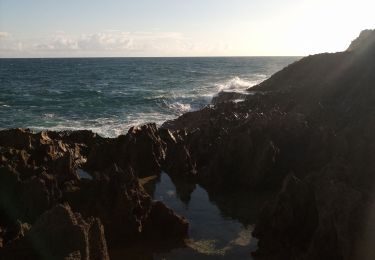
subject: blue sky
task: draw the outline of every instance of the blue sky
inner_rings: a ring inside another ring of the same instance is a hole
[[[305,55],[327,51],[331,52],[344,50],[350,42],[362,29],[374,27],[373,11],[375,6],[370,0],[347,1],[331,0],[207,0],[132,0],[0,0],[0,57],[74,57],[97,56],[222,56],[263,55]]]

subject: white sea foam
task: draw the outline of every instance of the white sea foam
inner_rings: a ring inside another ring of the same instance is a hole
[[[126,134],[130,127],[144,124],[153,122],[160,126],[166,120],[172,119],[176,116],[172,115],[167,116],[163,114],[156,112],[149,112],[145,113],[130,113],[125,115],[121,118],[116,117],[110,118],[99,118],[92,120],[71,120],[57,117],[53,118],[58,122],[54,125],[46,127],[40,126],[30,126],[30,128],[36,131],[48,130],[57,131],[62,131],[69,130],[67,131],[82,130],[90,130],[104,137],[116,137],[122,134]]]
[[[256,78],[253,80],[246,80],[239,77],[235,77],[231,79],[222,83],[218,83],[217,86],[218,92],[222,91],[235,92],[242,93],[246,93],[246,90],[260,83],[263,79],[260,79]]]
[[[175,102],[173,103],[168,105],[168,107],[178,114],[181,114],[191,111],[191,106],[190,104],[186,104],[179,102]]]
[[[245,99],[235,99],[231,102],[238,103],[245,101]]]
[[[51,118],[50,119],[55,117],[55,114],[53,113],[45,113],[44,115],[43,113],[43,118],[47,119]]]

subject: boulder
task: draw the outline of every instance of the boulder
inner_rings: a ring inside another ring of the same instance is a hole
[[[188,232],[189,224],[186,219],[174,213],[172,209],[168,208],[165,204],[159,201],[154,201],[152,207],[149,219],[145,226],[146,234],[149,236],[164,240],[171,240],[175,242],[173,243],[178,243],[182,244],[183,240],[180,238],[187,238]]]
[[[54,208],[42,214],[29,231],[21,238],[10,243],[7,247],[0,251],[0,255],[5,258],[32,259],[109,259],[104,233],[104,229],[99,219],[91,218],[84,220],[79,213],[74,213],[68,205],[56,205]]]

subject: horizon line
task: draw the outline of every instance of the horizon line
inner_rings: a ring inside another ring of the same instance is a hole
[[[73,56],[67,57],[0,57],[0,59],[83,59],[88,58],[86,59],[97,58],[120,58],[118,59],[125,58],[237,58],[258,57],[305,57],[314,54],[311,54],[307,55],[238,55],[206,56],[93,56],[71,57]]]

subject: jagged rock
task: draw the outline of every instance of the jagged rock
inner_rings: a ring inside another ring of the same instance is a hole
[[[259,249],[254,255],[261,259],[299,259],[308,249],[313,235],[318,223],[318,211],[316,208],[315,196],[313,191],[309,184],[300,180],[293,175],[289,175],[285,180],[283,186],[274,203],[266,206],[263,210],[255,229],[253,233],[259,240]]]
[[[104,233],[104,229],[99,219],[92,218],[84,220],[79,213],[74,213],[68,205],[57,205],[52,209],[42,214],[25,236],[9,244],[4,250],[0,252],[1,257],[8,257],[21,259],[68,259],[109,259]]]
[[[139,184],[137,176],[159,174],[165,159],[166,144],[161,139],[155,124],[150,124],[140,127],[130,129],[128,134],[115,139],[103,138],[94,134],[90,131],[64,132],[46,132],[34,133],[29,130],[20,129],[4,130],[0,132],[0,226],[4,227],[4,235],[0,235],[3,244],[13,244],[13,240],[20,240],[16,234],[17,223],[31,223],[35,228],[35,223],[43,213],[61,202],[69,202],[74,210],[87,218],[93,216],[101,220],[107,231],[106,237],[109,242],[138,243],[147,238],[151,233],[155,235],[161,231],[160,237],[167,238],[167,233],[161,228],[157,214],[163,214],[176,229],[186,226],[186,222],[168,210],[155,212],[152,200]],[[71,258],[84,258],[82,251],[73,251],[69,253]],[[186,234],[181,233],[181,237],[171,233],[176,243],[181,244]],[[152,221],[153,225],[148,225],[147,233],[144,226]],[[92,230],[99,232],[97,228]]]
[[[35,134],[28,130],[20,129],[12,129],[0,131],[0,147],[2,147],[2,160],[18,169],[23,166],[29,169],[22,168],[18,171],[23,175],[26,174],[33,175],[38,173],[35,169],[37,166],[40,170],[42,168],[49,174],[55,175],[61,182],[77,179],[75,171],[75,167],[83,162],[79,150],[80,149],[79,145],[69,145],[63,142],[59,139],[54,140],[49,137],[47,132],[42,132]],[[19,155],[15,159],[13,154]]]
[[[188,126],[184,144],[190,152],[192,161],[196,161],[197,172],[196,177],[206,188],[219,190],[228,188],[253,187],[259,188],[275,186],[279,185],[284,176],[294,168],[302,167],[298,160],[302,157],[305,143],[312,132],[307,125],[304,117],[296,114],[286,114],[274,109],[264,113],[253,112],[237,104],[219,106],[208,113],[206,111],[190,113],[175,121],[177,125],[182,124],[187,120],[190,122]],[[171,123],[162,127],[169,127]],[[295,166],[291,162],[296,162]]]
[[[166,144],[166,157],[163,164],[163,169],[171,176],[177,175],[181,178],[190,179],[194,179],[196,172],[196,167],[195,163],[191,157],[190,152],[185,143],[184,139],[187,134],[183,131],[179,131],[172,133],[167,129],[160,129],[159,132],[161,138]]]
[[[353,259],[373,259],[374,253],[369,246],[375,242],[373,229],[369,225],[369,221],[374,221],[374,214],[370,213],[373,206],[374,197],[363,197],[365,195],[346,181],[350,174],[344,165],[332,165],[326,167],[323,171],[310,176],[307,181],[303,181],[289,177],[283,189],[274,201],[269,204],[263,211],[256,226],[254,235],[260,239],[259,250],[255,253],[256,259]]]
[[[7,147],[11,147],[15,149],[21,150],[22,149],[30,149],[31,147],[31,132],[27,129],[11,129],[7,130],[4,130],[0,132],[0,142],[1,146]]]
[[[0,167],[0,222],[9,224],[18,219],[25,222],[32,223],[46,210],[50,208],[55,203],[56,203],[60,195],[56,182],[52,177],[45,173],[41,173],[39,177],[33,176],[25,180],[22,180],[19,173],[12,168]]]
[[[171,216],[160,211],[154,211],[155,203],[153,203],[151,198],[143,189],[139,184],[137,177],[134,175],[133,171],[130,167],[125,171],[115,165],[111,165],[103,174],[100,179],[83,182],[74,190],[69,190],[64,194],[64,198],[71,204],[73,208],[86,216],[92,216],[99,217],[102,221],[105,227],[108,241],[112,243],[123,242],[135,242],[148,234],[153,229],[154,234],[165,233],[160,227],[164,225],[166,229],[174,228],[178,230],[186,226],[186,221],[179,221],[181,218],[174,214]],[[186,234],[179,236],[173,235],[174,240],[181,242]],[[148,227],[146,232],[145,227],[150,221],[154,224]],[[161,219],[168,216],[169,223]],[[158,212],[163,215],[158,217]]]
[[[309,123],[313,127],[315,134],[309,136],[306,152],[304,156],[306,163],[305,171],[297,174],[303,183],[308,182],[315,201],[297,205],[293,203],[298,198],[304,198],[305,190],[299,191],[291,187],[283,191],[284,193],[292,192],[295,196],[289,196],[285,202],[281,193],[273,202],[273,210],[265,209],[257,224],[256,236],[260,237],[258,259],[373,259],[375,254],[369,245],[375,243],[375,233],[368,223],[369,219],[373,219],[373,214],[369,213],[373,204],[374,184],[374,149],[375,143],[374,132],[374,90],[373,85],[375,81],[372,71],[375,67],[373,56],[375,45],[371,38],[363,38],[358,49],[343,53],[315,55],[304,59],[283,70],[256,88],[271,91],[287,91],[300,101],[289,110],[304,112]],[[308,218],[294,214],[292,219],[297,223],[300,231],[307,227],[313,228],[309,232],[299,233],[294,225],[285,225],[285,217],[276,213],[280,211],[307,212],[311,206],[316,209],[318,221],[314,229],[310,224],[315,222]],[[273,223],[283,223],[282,229]],[[305,219],[309,219],[308,223],[300,223]]]
[[[160,174],[161,166],[162,163],[165,158],[165,143],[161,139],[157,132],[156,124],[149,124],[139,127],[134,127],[130,128],[126,137],[124,138],[119,138],[119,146],[120,151],[119,156],[119,164],[120,166],[123,159],[122,156],[126,156],[125,162],[128,160],[134,169],[138,176],[142,177],[145,176],[149,176],[155,174]]]
[[[93,148],[88,158],[86,168],[91,171],[97,171],[104,170],[109,165],[114,163],[125,170],[129,165],[133,168],[138,177],[144,177],[156,174],[160,174],[161,169],[161,165],[165,158],[165,144],[158,135],[156,125],[154,124],[149,124],[138,127],[134,127],[130,128],[127,134],[118,138],[97,146]]]
[[[159,239],[163,239],[172,240],[176,243],[183,244],[181,238],[186,238],[188,235],[188,230],[189,224],[185,218],[181,217],[176,214],[162,202],[158,201],[152,203],[152,208],[150,214],[149,220],[145,226],[145,231],[148,236],[155,237]]]
[[[82,182],[78,185],[76,190],[65,192],[64,196],[68,202],[72,205],[73,209],[77,210],[86,216],[95,216],[101,219],[106,229],[107,238],[111,241],[130,241],[140,237],[143,230],[143,226],[148,217],[151,207],[151,198],[144,192],[139,183],[131,168],[129,168],[125,171],[113,164],[102,174],[101,179],[94,179],[96,180]]]
[[[24,238],[27,232],[30,230],[31,226],[27,223],[23,223],[19,221],[14,221],[16,222],[11,225],[9,225],[0,232],[1,234],[2,245],[0,248],[4,246],[4,247],[17,241]]]

